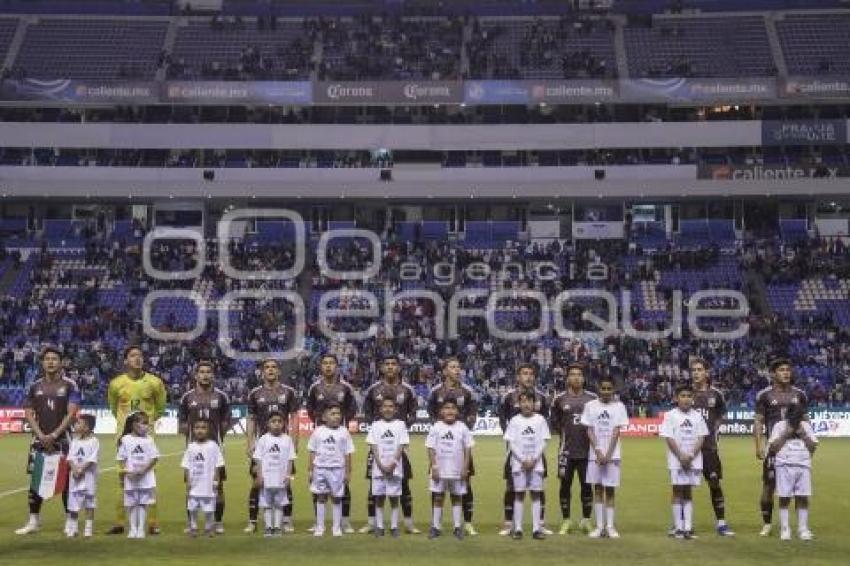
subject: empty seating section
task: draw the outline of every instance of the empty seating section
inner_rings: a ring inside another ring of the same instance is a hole
[[[777,29],[789,74],[796,75],[850,75],[850,14],[845,14],[788,15],[776,22]]]
[[[305,31],[302,20],[279,20],[275,29],[265,28],[259,31],[254,20],[248,19],[238,28],[214,29],[208,21],[191,21],[186,25],[179,27],[171,59],[172,65],[169,70],[169,77],[198,80],[207,79],[299,80],[309,78],[311,57],[313,52],[313,41]]]
[[[768,286],[768,301],[773,310],[786,316],[797,322],[802,321],[806,316],[811,314],[831,316],[833,321],[839,326],[844,327],[850,325],[850,280],[830,278],[810,278],[798,282],[790,283],[772,284]]]
[[[541,79],[557,79],[583,77],[613,77],[616,69],[616,57],[614,45],[614,28],[605,21],[590,23],[577,23],[564,20],[545,20],[523,21],[500,19],[482,21],[479,30],[468,47],[472,77],[486,79],[514,78]]]
[[[700,220],[680,220],[680,231],[677,241],[682,248],[697,248],[714,244],[724,248],[734,248],[736,237],[733,221],[720,219],[704,219]]]
[[[768,39],[765,21],[761,16],[738,16],[732,17],[697,18],[654,18],[652,27],[631,24],[624,29],[627,59],[630,75],[635,78],[652,77],[680,77],[685,76],[704,77],[771,76],[776,74]]]
[[[19,23],[19,19],[9,18],[0,18],[0,60],[5,57],[14,37]]]
[[[782,240],[788,243],[791,243],[807,239],[808,237],[807,219],[780,219],[779,222],[780,233]]]

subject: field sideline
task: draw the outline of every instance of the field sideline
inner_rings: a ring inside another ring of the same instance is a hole
[[[622,540],[590,540],[579,535],[550,537],[547,541],[513,541],[495,534],[501,524],[503,443],[497,438],[476,438],[476,526],[482,535],[459,542],[450,537],[430,542],[424,535],[378,540],[366,535],[351,535],[341,539],[315,539],[304,531],[312,521],[305,475],[306,459],[303,449],[299,459],[295,498],[296,534],[270,540],[241,533],[245,524],[248,481],[243,439],[234,439],[225,445],[228,464],[226,534],[220,538],[191,540],[182,534],[185,518],[182,473],[178,465],[184,441],[176,436],[158,438],[158,447],[165,456],[158,467],[160,513],[164,535],[140,542],[102,535],[112,522],[117,491],[115,471],[106,471],[99,485],[95,538],[68,541],[62,536],[61,503],[57,500],[46,503],[44,515],[45,531],[29,537],[18,537],[12,532],[26,520],[25,464],[28,435],[8,435],[0,439],[0,511],[0,556],[17,565],[85,562],[115,566],[157,561],[166,564],[231,564],[246,560],[301,560],[305,563],[378,564],[501,564],[562,564],[566,561],[597,564],[704,564],[709,561],[720,564],[846,564],[850,553],[850,496],[845,465],[850,449],[850,439],[823,439],[816,455],[811,524],[817,540],[810,543],[780,541],[777,534],[767,540],[757,537],[760,520],[758,510],[760,464],[755,461],[751,438],[724,438],[722,442],[728,520],[739,536],[734,539],[718,539],[713,532],[713,516],[704,485],[696,492],[696,528],[701,537],[693,542],[669,540],[665,533],[670,522],[669,489],[662,442],[657,439],[624,439],[623,487],[618,493],[617,524]],[[425,480],[424,436],[414,436],[411,450],[415,476],[413,484],[415,519],[421,530],[428,528],[429,500]],[[357,529],[365,522],[364,436],[358,436],[353,485],[353,523]],[[560,522],[557,480],[551,477],[547,484],[547,525],[555,530]],[[114,466],[114,437],[101,437],[101,468]],[[580,516],[580,507],[574,486],[573,516]],[[549,461],[554,463],[554,450],[550,450]]]

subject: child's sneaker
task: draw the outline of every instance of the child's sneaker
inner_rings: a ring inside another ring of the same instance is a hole
[[[431,539],[435,539],[441,536],[441,531],[435,527],[432,526],[431,528],[430,526],[428,538]]]
[[[335,537],[342,537],[344,532],[343,529],[339,528],[333,528],[332,531],[332,536]],[[354,532],[352,528],[350,532]]]
[[[538,531],[535,531],[531,537],[535,540],[544,540],[548,537],[547,536],[542,530]]]
[[[812,532],[808,529],[803,529],[805,530],[800,530],[798,534],[799,538],[804,541],[809,541],[813,540],[814,537]]]
[[[572,521],[567,519],[562,521],[559,531],[559,535],[568,535],[572,531],[573,527]]]
[[[395,538],[399,538],[400,534],[400,532],[398,528],[394,528],[390,530],[391,537]]]
[[[613,527],[608,527],[606,530],[607,536],[609,538],[614,539],[618,539],[621,537],[620,536],[617,530]]]
[[[792,539],[791,532],[790,528],[782,528],[780,531],[780,540],[786,541],[790,541]]]
[[[320,537],[324,536],[324,528],[314,526],[312,530],[313,536],[316,537]]]
[[[759,535],[761,537],[769,537],[771,534],[772,525],[769,523],[763,525],[762,529],[760,530]]]
[[[457,527],[453,529],[453,534],[455,538],[459,540],[463,540],[464,536],[464,532],[462,528]],[[467,529],[468,533],[469,529]]]
[[[514,530],[512,534],[511,533],[511,538],[514,540],[521,540],[523,537],[523,532],[520,530]]]
[[[589,534],[588,532],[588,537],[594,539],[602,538],[604,534],[603,530],[599,528],[594,528]]]
[[[274,534],[274,530],[271,528],[268,527],[264,529],[264,537],[269,538],[271,538]]]
[[[374,536],[377,537],[384,537],[385,535],[385,529],[383,528],[375,528],[374,531]]]

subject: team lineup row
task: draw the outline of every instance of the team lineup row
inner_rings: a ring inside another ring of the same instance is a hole
[[[507,451],[505,462],[505,524],[500,534],[521,538],[525,493],[530,493],[533,537],[542,538],[551,533],[543,524],[544,484],[548,469],[544,455],[551,428],[560,438],[557,472],[561,485],[562,534],[572,530],[570,494],[574,477],[579,479],[582,508],[580,527],[592,537],[619,537],[614,521],[615,493],[620,477],[620,427],[628,423],[625,407],[615,397],[615,383],[603,378],[597,382],[598,396],[585,390],[582,365],[567,366],[566,390],[551,400],[535,388],[536,367],[526,363],[517,369],[516,386],[502,398],[500,415]],[[817,441],[806,419],[806,394],[791,385],[791,365],[783,358],[772,363],[773,385],[758,393],[755,428],[756,456],[764,462],[762,499],[763,537],[771,533],[774,493],[779,493],[781,538],[790,539],[789,505],[796,498],[799,538],[812,539],[808,524],[808,498],[811,494],[811,457]],[[719,536],[733,536],[726,521],[717,435],[726,409],[722,393],[710,386],[708,362],[695,358],[691,364],[692,382],[677,387],[676,407],[665,414],[661,435],[667,443],[667,465],[672,480],[673,537],[693,538],[692,487],[707,479]],[[119,422],[119,484],[122,494],[111,534],[123,533],[127,512],[131,538],[159,533],[155,497],[156,446],[147,427],[165,411],[165,390],[160,378],[144,371],[142,350],[131,346],[125,353],[126,372],[113,379],[109,387],[109,405]],[[249,394],[246,449],[254,479],[250,493],[248,533],[255,530],[261,508],[268,537],[293,530],[291,477],[299,438],[289,436],[300,401],[296,390],[282,382],[279,363],[271,358],[262,363],[263,384]],[[370,425],[367,475],[370,479],[369,524],[360,531],[385,534],[384,501],[390,502],[390,534],[399,535],[399,506],[408,532],[413,532],[407,428],[416,416],[414,391],[400,380],[399,359],[389,354],[379,363],[380,379],[366,391],[363,413]],[[72,473],[66,493],[66,535],[76,536],[79,512],[88,511],[84,535],[92,535],[98,447],[90,417],[76,418],[74,437],[69,436],[79,404],[76,384],[60,375],[60,351],[48,347],[42,354],[43,377],[33,384],[25,401],[26,415],[34,434],[31,453],[67,453]],[[450,494],[454,535],[477,534],[473,525],[473,442],[470,430],[477,417],[475,394],[460,381],[461,364],[451,357],[443,362],[443,382],[429,394],[428,410],[434,422],[428,437],[432,512],[431,537],[440,536],[444,493]],[[331,500],[333,535],[351,532],[349,479],[354,445],[345,425],[357,412],[352,388],[338,377],[336,357],[327,354],[320,360],[320,374],[306,395],[305,406],[315,428],[309,440],[309,477],[316,515],[315,535],[324,534],[326,501]],[[179,416],[189,446],[184,457],[190,534],[197,534],[199,514],[206,515],[205,527],[208,534],[222,533],[224,471],[220,445],[231,425],[228,397],[214,387],[214,364],[201,361],[196,368],[195,385],[181,398]],[[40,529],[41,496],[30,490],[30,521],[16,532],[27,535]]]

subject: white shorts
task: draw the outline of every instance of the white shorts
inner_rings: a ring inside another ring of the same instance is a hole
[[[281,508],[289,503],[286,488],[261,488],[259,494],[259,502],[258,504],[260,508]]]
[[[787,466],[777,465],[775,469],[776,471],[776,493],[779,497],[812,496],[811,469],[799,466]]]
[[[343,468],[314,468],[312,481],[310,487],[311,493],[319,495],[330,495],[335,498],[339,498],[343,497],[345,490],[344,476],[345,472]]]
[[[465,495],[467,491],[467,482],[459,479],[441,479],[436,481],[431,478],[430,481],[430,491],[433,493],[443,494],[447,491],[452,495],[458,496]]]
[[[145,506],[153,504],[156,500],[155,495],[155,490],[152,488],[148,489],[132,489],[124,491],[124,506],[126,507]]]
[[[78,512],[84,509],[96,509],[96,496],[85,491],[77,491],[75,492],[70,492],[68,499],[68,512]]]
[[[523,471],[521,470],[512,472],[513,490],[515,492],[523,492],[527,491],[540,492],[544,491],[544,477],[543,472],[537,471]]]
[[[192,512],[198,510],[205,513],[210,513],[214,512],[216,503],[216,497],[199,497],[189,496],[187,500],[187,511]]]
[[[586,477],[587,483],[594,485],[601,485],[607,487],[618,487],[620,483],[620,460],[612,461],[603,466],[599,466],[595,460],[590,460],[588,464]]]
[[[377,496],[400,497],[402,489],[402,477],[373,476],[371,486],[373,496]]]
[[[671,485],[676,486],[697,486],[701,485],[702,475],[702,470],[690,469],[691,470],[675,469],[670,470]]]

